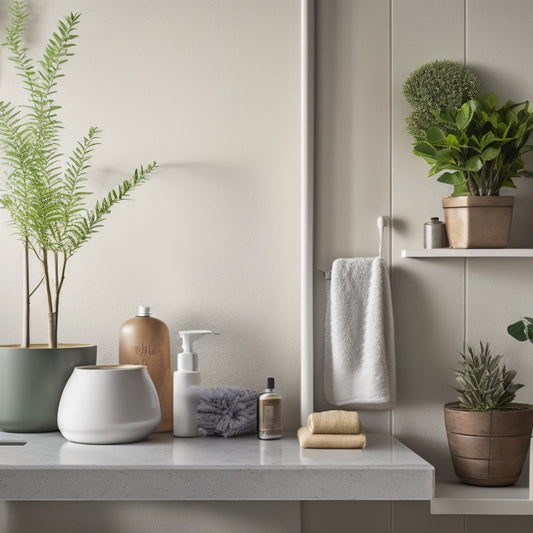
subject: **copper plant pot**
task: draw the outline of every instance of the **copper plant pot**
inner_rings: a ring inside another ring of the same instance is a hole
[[[455,472],[460,481],[467,484],[486,486],[499,486],[512,485],[519,479],[529,447],[533,425],[533,406],[526,404],[512,404],[510,408],[505,410],[478,412],[468,411],[459,407],[458,401],[444,405],[445,422],[450,452]]]
[[[511,225],[514,200],[514,196],[459,196],[457,197],[447,197],[442,199],[446,229],[451,248],[505,248],[507,244]]]

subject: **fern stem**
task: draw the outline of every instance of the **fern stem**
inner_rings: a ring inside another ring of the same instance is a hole
[[[57,346],[58,332],[58,326],[59,322],[58,318],[59,314],[59,310],[60,296],[63,285],[65,278],[66,267],[68,259],[66,253],[67,252],[63,252],[63,258],[61,270],[61,274],[57,278],[54,307],[54,335]],[[56,251],[56,260],[58,256]],[[57,267],[57,261],[56,263],[56,269]],[[56,275],[59,273],[57,271]]]
[[[44,277],[41,277],[40,281],[36,284],[36,285],[31,291],[29,294],[30,297],[35,293],[42,284],[44,281]]]
[[[52,296],[52,291],[50,277],[48,255],[48,250],[43,248],[43,264],[42,262],[47,297],[48,311],[48,343],[50,348],[57,348],[57,337],[55,334],[56,331],[55,320],[56,315],[54,311]]]
[[[29,291],[29,257],[28,240],[27,237],[23,245],[23,287],[22,294],[23,298],[22,325],[22,336],[21,347],[28,348],[30,345],[30,299],[31,295]]]

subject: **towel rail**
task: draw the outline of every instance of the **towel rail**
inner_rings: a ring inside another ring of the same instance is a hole
[[[383,257],[383,239],[384,227],[390,226],[389,225],[390,220],[388,216],[379,216],[377,219],[377,223],[379,235],[379,242],[378,253],[379,257]],[[326,280],[331,280],[331,271],[324,271],[324,275]]]
[[[377,220],[377,224],[379,233],[379,249],[378,253],[379,257],[383,258],[383,231],[384,227],[389,225],[389,217],[385,216],[379,216]]]

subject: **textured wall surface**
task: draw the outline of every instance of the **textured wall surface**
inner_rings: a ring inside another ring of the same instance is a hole
[[[103,143],[96,154],[90,183],[97,196],[129,174],[136,164],[155,159],[161,166],[151,182],[135,193],[134,200],[118,207],[102,231],[74,259],[65,290],[60,336],[66,341],[97,342],[102,364],[117,361],[117,328],[144,303],[169,325],[176,354],[178,329],[207,327],[221,331],[224,336],[199,343],[204,384],[262,387],[266,375],[276,375],[285,401],[285,427],[294,430],[298,424],[299,384],[299,0],[116,0],[104,3],[85,0],[31,0],[31,50],[39,50],[58,19],[70,10],[83,12],[79,45],[59,89],[65,123],[65,150],[93,124],[104,128]],[[526,385],[518,399],[533,402],[532,347],[514,342],[505,332],[506,324],[531,312],[531,259],[401,260],[401,249],[422,247],[422,224],[432,216],[441,216],[440,198],[449,194],[448,187],[426,178],[427,166],[411,154],[411,141],[403,125],[408,112],[400,87],[410,71],[428,60],[449,58],[467,62],[481,77],[484,91],[496,91],[502,100],[533,98],[531,59],[533,3],[523,0],[317,0],[316,302],[316,408],[325,408],[320,377],[323,311],[323,275],[336,257],[376,255],[378,245],[377,216],[390,215],[394,224],[385,250],[391,266],[396,325],[398,381],[398,405],[394,411],[361,413],[368,431],[391,431],[446,475],[450,470],[441,406],[452,398],[450,370],[465,342],[489,340],[496,351],[504,351]],[[362,530],[379,533],[493,533],[504,528],[510,533],[531,531],[531,517],[431,516],[426,502],[152,503],[0,503],[1,533],[96,531],[137,533],[151,529],[163,532],[290,531],[341,533]],[[0,336],[5,343],[19,341],[19,250],[5,226],[0,226]],[[532,246],[533,182],[519,182],[512,246]],[[0,93],[3,98],[21,98],[4,49],[0,53]],[[46,334],[42,303],[34,302],[34,340],[43,340]],[[6,22],[6,2],[0,2],[0,26]]]
[[[277,376],[279,387],[287,397],[286,425],[295,426],[298,412],[299,350],[298,266],[299,256],[299,75],[299,4],[295,2],[229,1],[91,2],[53,1],[31,2],[30,41],[32,52],[38,53],[59,19],[73,9],[82,12],[76,55],[67,66],[57,96],[65,126],[63,138],[66,151],[94,124],[103,128],[102,143],[96,151],[89,177],[95,199],[128,176],[138,164],[156,160],[160,166],[150,182],[132,194],[132,200],[117,206],[102,230],[73,257],[64,290],[59,336],[62,341],[97,343],[100,363],[117,362],[118,327],[136,313],[138,304],[151,305],[154,315],[164,320],[171,330],[173,355],[177,353],[179,329],[212,329],[222,332],[220,337],[197,343],[204,385],[236,385],[263,389],[268,375]],[[0,329],[4,343],[19,341],[19,247],[4,224],[0,232],[2,255],[2,302]],[[20,85],[2,49],[0,88],[4,98],[21,99]],[[34,296],[32,333],[35,341],[46,339],[43,292]],[[7,21],[4,7],[1,22]]]

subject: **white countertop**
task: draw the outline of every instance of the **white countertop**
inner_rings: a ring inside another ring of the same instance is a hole
[[[434,492],[434,468],[404,445],[390,435],[368,434],[366,450],[330,450],[300,449],[294,433],[279,440],[263,441],[251,436],[224,439],[213,437],[185,439],[175,438],[170,434],[155,434],[142,442],[124,445],[84,445],[67,442],[59,433],[17,434],[0,432],[0,500],[431,500]]]

